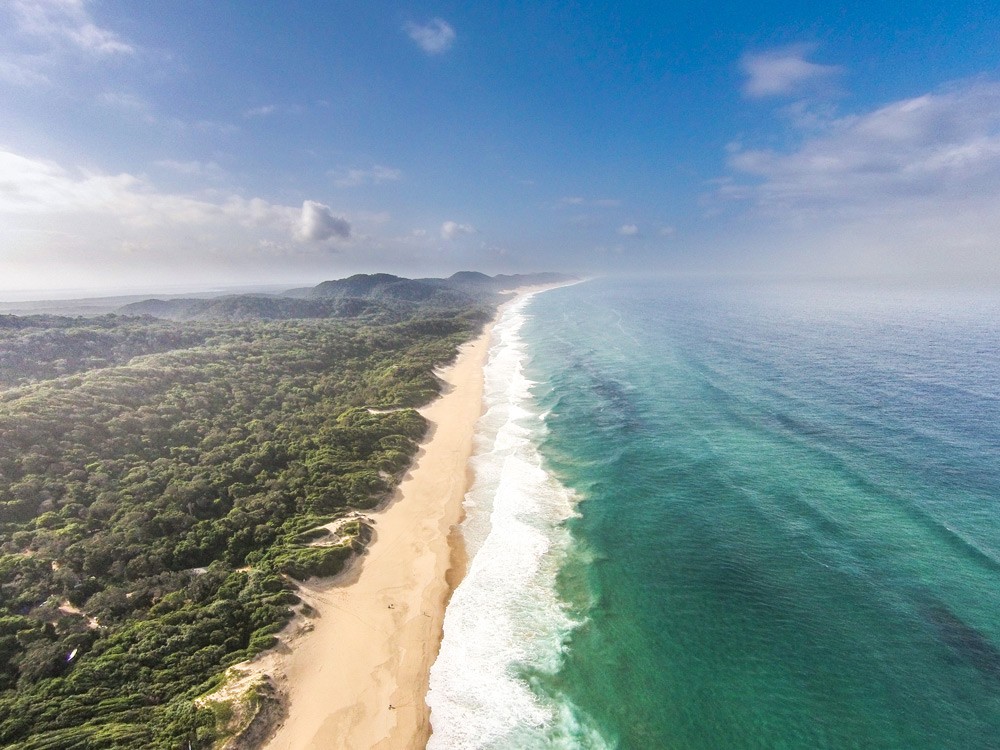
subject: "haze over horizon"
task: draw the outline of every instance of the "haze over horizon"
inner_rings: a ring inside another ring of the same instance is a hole
[[[0,289],[98,289],[302,283],[378,270],[410,276],[447,275],[462,268],[505,274],[536,271],[790,274],[879,278],[890,276],[996,283],[1000,278],[1000,19],[991,3],[714,3],[666,9],[655,3],[509,3],[470,7],[454,2],[375,2],[353,7],[307,1],[252,8],[236,2],[148,4],[125,0],[0,0]]]

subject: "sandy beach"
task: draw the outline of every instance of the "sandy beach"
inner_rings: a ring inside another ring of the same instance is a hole
[[[430,734],[429,713],[425,703],[429,670],[439,650],[445,604],[464,563],[452,531],[462,518],[462,502],[470,480],[468,466],[475,424],[482,411],[483,368],[489,348],[490,327],[479,338],[462,346],[455,363],[441,374],[447,385],[442,396],[420,411],[430,421],[430,429],[413,466],[386,508],[370,514],[377,534],[366,552],[340,579],[303,584],[300,594],[316,611],[277,650],[263,659],[261,665],[287,700],[288,714],[264,748],[271,750],[423,748]]]

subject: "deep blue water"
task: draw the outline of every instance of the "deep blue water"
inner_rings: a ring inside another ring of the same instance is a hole
[[[484,472],[480,492],[497,497],[469,509],[484,539],[491,523],[507,535],[472,561],[501,573],[524,567],[510,552],[529,538],[538,574],[519,585],[532,596],[497,598],[485,584],[476,603],[457,594],[449,610],[514,623],[496,643],[542,644],[502,653],[485,672],[506,677],[484,693],[476,717],[499,705],[489,729],[475,729],[478,747],[763,748],[997,748],[1000,744],[1000,302],[993,294],[805,285],[635,283],[601,280],[538,294],[507,324],[517,335],[494,352],[515,352],[530,383],[519,412],[496,422],[520,427],[516,450],[526,463],[513,465],[506,441],[488,442],[497,472]],[[577,515],[527,504],[546,493],[572,498]],[[545,491],[499,479],[524,475],[538,467],[550,478]],[[491,638],[451,631],[452,646]],[[505,700],[517,683],[533,700]],[[506,518],[520,518],[531,532],[512,528]],[[451,658],[452,665],[472,663],[469,655]],[[540,592],[547,586],[556,593],[551,603]]]

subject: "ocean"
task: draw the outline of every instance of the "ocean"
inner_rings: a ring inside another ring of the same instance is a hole
[[[486,408],[476,435],[475,483],[466,500],[469,571],[447,607],[441,653],[430,674],[431,749],[618,748],[906,748],[996,749],[1000,744],[1000,296],[986,292],[798,283],[623,281],[603,279],[537,294],[507,309],[497,325],[486,373]]]

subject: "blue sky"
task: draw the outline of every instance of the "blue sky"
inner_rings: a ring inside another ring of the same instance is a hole
[[[1000,278],[1000,8],[997,3],[743,2],[664,3],[656,2],[395,3],[70,0],[0,0],[0,289],[308,282],[376,269],[409,275],[444,274],[463,268],[502,271],[777,273],[983,279]]]

